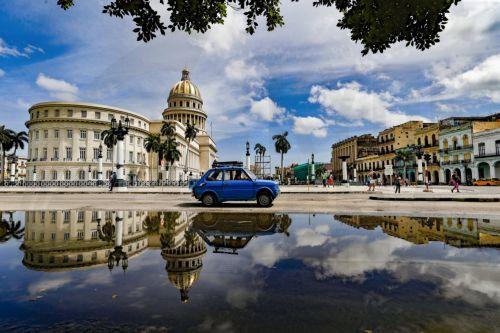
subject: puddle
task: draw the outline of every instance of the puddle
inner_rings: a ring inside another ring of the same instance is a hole
[[[500,326],[500,220],[471,218],[337,215],[317,214],[267,214],[121,211],[45,211],[3,212],[0,228],[0,282],[0,331],[90,331],[247,332],[309,331],[316,332],[408,331],[443,332],[495,331]]]

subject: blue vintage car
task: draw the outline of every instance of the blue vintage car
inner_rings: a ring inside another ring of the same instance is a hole
[[[239,166],[221,166],[208,170],[197,183],[193,186],[193,195],[206,206],[213,206],[219,203],[227,201],[251,201],[256,200],[258,205],[263,207],[267,207],[271,205],[273,201],[280,193],[279,186],[275,181],[258,179],[251,171]]]

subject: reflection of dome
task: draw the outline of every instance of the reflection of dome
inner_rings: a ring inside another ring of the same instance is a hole
[[[170,249],[167,248],[163,249],[162,254],[163,258],[167,261],[166,266],[169,280],[176,288],[180,290],[182,302],[187,302],[189,290],[199,278],[202,267],[202,258],[206,252],[206,247],[204,242],[197,237],[194,243],[191,247],[184,244],[176,248]]]
[[[188,98],[193,98],[198,100],[201,102],[202,100],[200,92],[198,88],[195,84],[190,81],[189,72],[188,68],[182,71],[182,76],[181,81],[177,82],[171,89],[169,94],[168,101],[169,101],[173,98],[177,97]]]

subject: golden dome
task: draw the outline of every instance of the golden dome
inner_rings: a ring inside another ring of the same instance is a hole
[[[183,69],[182,74],[181,81],[178,82],[171,88],[168,99],[169,100],[174,97],[190,97],[202,101],[201,95],[199,89],[195,84],[190,81],[189,73],[189,69]]]

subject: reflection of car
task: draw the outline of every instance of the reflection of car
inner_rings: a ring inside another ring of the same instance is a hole
[[[277,233],[283,233],[288,236],[288,229],[292,221],[288,215],[284,214],[276,214],[258,213],[254,214],[238,213],[213,213],[208,212],[201,213],[194,217],[192,227],[209,246],[214,247],[214,253],[218,253],[237,254],[237,250],[244,248],[254,236],[260,236],[271,235]]]
[[[480,179],[473,182],[473,185],[478,186],[500,186],[500,179],[496,178],[491,178],[493,179]]]
[[[193,188],[193,195],[206,206],[212,206],[218,203],[226,201],[248,201],[257,200],[257,205],[265,207],[270,206],[273,200],[278,196],[280,191],[277,183],[273,181],[259,179],[251,172],[243,167],[235,166],[224,166],[211,169],[205,173]]]

